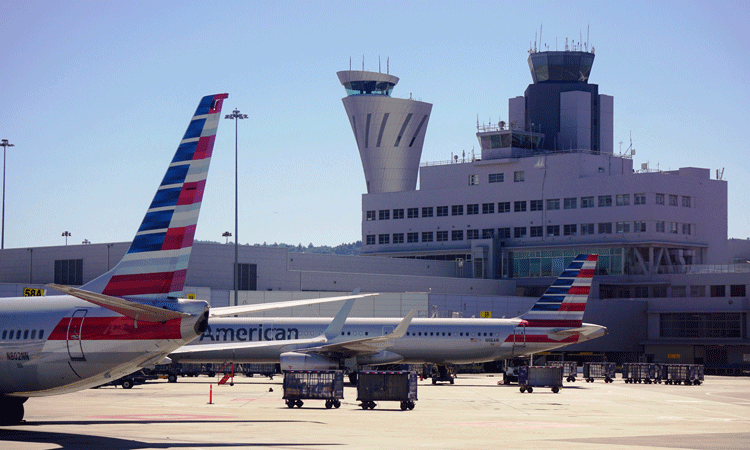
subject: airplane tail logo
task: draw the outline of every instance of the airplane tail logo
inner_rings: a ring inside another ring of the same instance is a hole
[[[194,115],[128,251],[121,261],[112,270],[83,286],[82,289],[113,296],[152,298],[181,297],[183,291],[186,273],[216,134],[223,102],[229,94],[216,94],[202,98]]]
[[[528,321],[530,326],[557,327],[581,327],[584,313],[599,255],[578,255],[548,289],[530,310],[519,318]]]

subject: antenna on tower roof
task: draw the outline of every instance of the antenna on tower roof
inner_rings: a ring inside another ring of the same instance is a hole
[[[389,74],[389,57],[387,57],[387,74]]]
[[[362,63],[362,69],[363,73],[365,71],[364,62],[364,56],[363,54]]]
[[[350,55],[349,68],[350,72],[352,69],[352,59]]]
[[[382,73],[381,68],[381,57],[379,54],[378,59],[379,67],[378,65],[379,73]]]
[[[540,22],[539,44],[539,47],[541,51],[542,43],[542,25]]]

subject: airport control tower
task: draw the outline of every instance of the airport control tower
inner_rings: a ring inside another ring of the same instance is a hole
[[[510,99],[509,106],[510,127],[544,135],[544,140],[536,149],[551,151],[562,151],[570,149],[586,149],[594,153],[613,154],[613,97],[598,94],[598,85],[588,82],[595,56],[592,50],[581,48],[568,49],[566,44],[566,51],[530,51],[528,62],[533,81],[526,90],[524,96]]]
[[[418,174],[421,154],[432,105],[424,102],[407,99],[392,98],[391,93],[399,78],[384,73],[353,70],[337,72],[339,80],[346,90],[347,96],[342,100],[352,127],[361,158],[367,187],[367,193],[383,193],[415,190]]]

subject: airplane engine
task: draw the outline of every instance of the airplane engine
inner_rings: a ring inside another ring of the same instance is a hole
[[[338,362],[329,359],[320,355],[295,352],[287,352],[280,355],[280,366],[282,370],[334,370],[338,369]]]
[[[357,356],[357,363],[361,365],[375,365],[397,363],[403,360],[403,356],[393,352],[387,351],[382,351],[375,354],[369,355],[361,355]]]

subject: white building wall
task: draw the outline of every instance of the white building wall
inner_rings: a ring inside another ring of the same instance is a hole
[[[614,146],[614,97],[609,95],[599,94],[599,127],[600,131],[599,140],[599,151],[603,154],[613,154]]]

